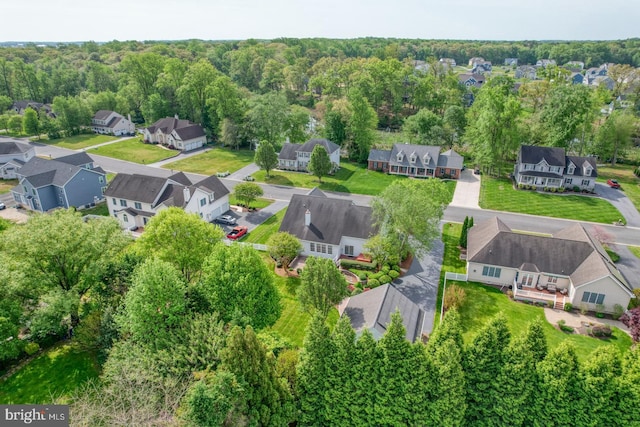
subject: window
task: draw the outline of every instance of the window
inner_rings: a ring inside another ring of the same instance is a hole
[[[605,298],[605,294],[602,294],[590,292],[584,292],[582,298],[582,302],[586,302],[592,304],[603,304]]]
[[[209,203],[213,203],[215,199],[214,194],[215,193],[210,193],[209,196]]]
[[[36,191],[33,187],[32,189],[32,193],[35,197],[36,193]]]
[[[574,172],[575,168],[573,166],[569,166],[567,170],[567,173],[571,175],[575,173]]]
[[[332,254],[333,250],[333,249],[332,245],[328,245],[327,248],[327,252],[328,254]]]
[[[99,181],[100,183],[104,183],[105,179],[104,180],[104,176],[99,176]]]
[[[566,184],[572,184],[572,178],[567,178],[565,181]]]
[[[202,198],[201,200],[200,198],[200,205],[201,207],[206,205],[207,201],[206,198]]]
[[[117,202],[115,198],[112,198],[112,202],[114,206],[117,205]]]
[[[107,188],[108,187],[104,186],[102,187],[101,188],[101,193],[103,196],[105,192]]]
[[[582,180],[582,184],[583,186],[587,186],[590,185],[590,180]]]
[[[398,162],[402,162],[403,157],[402,153],[399,153],[397,156],[397,160]]]
[[[547,281],[549,282],[547,283],[557,283],[557,277],[553,277],[549,276]]]
[[[440,174],[445,174],[445,169],[444,168],[440,168]]]
[[[354,255],[354,247],[350,245],[345,245],[344,250],[345,255],[352,256]]]
[[[128,216],[125,214],[123,214],[123,218],[124,222],[128,222]]]
[[[122,199],[120,199],[120,206],[125,207],[127,207],[127,203],[126,200]]]
[[[134,202],[134,205],[136,209],[141,210],[142,208],[142,206],[140,202]]]
[[[310,250],[311,252],[315,252],[315,245],[312,241],[310,244]]]
[[[484,266],[483,269],[482,275],[484,276],[493,277],[499,278],[501,273],[501,268],[495,267]]]

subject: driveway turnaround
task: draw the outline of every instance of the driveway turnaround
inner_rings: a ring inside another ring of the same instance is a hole
[[[456,186],[453,198],[449,206],[455,206],[467,208],[480,209],[479,204],[480,188],[481,180],[480,175],[475,175],[470,169],[465,169],[461,174]]]
[[[438,287],[444,250],[444,243],[438,239],[434,241],[433,246],[430,252],[421,258],[414,258],[410,268],[404,275],[394,281],[393,284],[399,291],[417,305],[425,312],[425,316],[423,332],[430,334],[433,330],[437,299]]]
[[[613,206],[617,208],[624,217],[628,226],[635,227],[640,227],[640,214],[631,201],[624,193],[624,186],[619,189],[610,188],[608,185],[600,183],[596,183],[595,188],[596,194],[613,204]]]

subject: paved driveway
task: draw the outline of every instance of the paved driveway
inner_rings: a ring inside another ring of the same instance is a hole
[[[474,175],[472,171],[468,169],[463,170],[457,183],[452,201],[449,205],[454,206],[479,209],[479,203],[481,176],[479,175]]]
[[[405,275],[394,281],[393,285],[404,295],[424,310],[425,314],[424,328],[423,332],[427,334],[431,334],[434,324],[434,320],[436,309],[438,286],[444,250],[444,243],[438,239],[434,243],[432,250],[426,255],[421,258],[414,258],[412,265]]]
[[[621,189],[614,189],[603,183],[596,183],[595,188],[596,194],[609,201],[617,208],[627,221],[627,226],[640,227],[640,214],[631,201],[624,193],[624,187]]]
[[[633,289],[640,288],[640,259],[633,254],[626,246],[612,244],[612,249],[620,256],[620,260],[615,265],[619,270]]]

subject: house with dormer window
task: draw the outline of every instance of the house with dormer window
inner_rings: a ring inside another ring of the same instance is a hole
[[[463,157],[451,149],[441,153],[439,146],[430,146],[406,144],[394,144],[392,150],[371,150],[368,159],[368,170],[377,170],[391,174],[402,175],[413,177],[432,178],[451,178],[455,179],[459,178],[463,165]]]
[[[229,191],[223,183],[215,176],[210,176],[194,183],[185,173],[180,172],[166,178],[137,174],[125,174],[121,173],[115,176],[105,191],[109,213],[118,219],[122,227],[128,229],[144,228],[148,221],[158,212],[169,207],[179,207],[190,213],[194,213],[204,220],[211,222],[218,216],[229,210]]]
[[[516,184],[528,185],[543,188],[553,188],[576,189],[590,191],[594,191],[597,174],[596,160],[592,157],[574,156],[568,156],[563,148],[522,145],[519,150],[517,162],[514,168],[514,177]]]
[[[278,168],[282,170],[288,170],[306,172],[308,164],[310,160],[312,152],[316,145],[320,145],[324,147],[328,154],[332,165],[332,172],[335,172],[340,166],[340,148],[337,144],[325,139],[312,139],[303,144],[285,143],[284,144],[278,156]]]
[[[135,132],[135,125],[132,123],[130,115],[126,118],[116,112],[108,110],[99,110],[93,117],[91,127],[94,132],[100,134],[108,134],[117,136],[126,135],[133,135]]]

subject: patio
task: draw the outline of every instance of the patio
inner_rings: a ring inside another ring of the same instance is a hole
[[[545,287],[540,286],[536,287],[524,287],[514,282],[513,291],[514,299],[523,300],[549,302],[553,303],[553,308],[560,309],[564,309],[564,305],[568,302],[568,289],[560,289],[553,285],[549,285]]]

